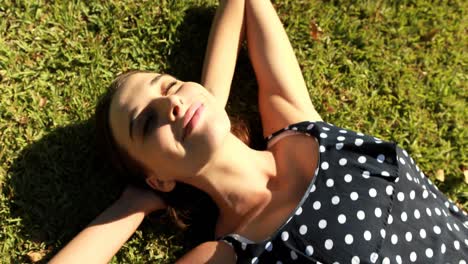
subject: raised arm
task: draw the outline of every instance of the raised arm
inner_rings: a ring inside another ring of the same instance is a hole
[[[133,187],[127,187],[122,196],[95,219],[57,254],[50,262],[51,264],[60,263],[107,263],[116,253],[135,231],[141,223],[147,214],[165,207],[164,202],[155,194],[151,191],[143,190]]]
[[[228,99],[238,53],[240,45],[244,38],[245,32],[244,27],[244,11],[245,5],[244,0],[221,0],[213,21],[211,28],[206,52],[204,62],[201,83],[206,88],[225,106]]]
[[[281,22],[277,14],[269,0],[246,0],[245,6],[246,20],[246,30],[248,49],[251,61],[253,65],[259,86],[259,109],[262,121],[264,137],[279,129],[296,122],[321,120],[321,118],[313,106],[308,93],[306,85],[292,47]]]

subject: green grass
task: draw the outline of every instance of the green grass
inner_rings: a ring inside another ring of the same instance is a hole
[[[124,1],[48,1],[4,0],[0,6],[0,223],[0,263],[30,262],[34,254],[43,262],[49,258],[102,210],[117,197],[122,186],[106,171],[106,167],[94,156],[94,141],[93,110],[99,96],[118,72],[130,69],[145,69],[172,73],[184,80],[199,80],[206,41],[216,1]],[[434,3],[422,0],[404,1],[285,1],[275,4],[295,49],[314,104],[326,121],[398,142],[409,151],[422,169],[448,196],[466,209],[468,205],[468,174],[466,117],[467,85],[467,2],[459,0]],[[196,238],[188,233],[177,232],[169,225],[148,219],[112,261],[118,263],[171,262],[195,243]],[[242,52],[228,109],[257,122],[254,75],[244,52]],[[316,33],[311,25],[318,25],[322,31]]]

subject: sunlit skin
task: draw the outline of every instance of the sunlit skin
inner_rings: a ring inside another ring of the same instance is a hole
[[[150,186],[161,191],[171,191],[178,181],[190,184],[208,193],[217,204],[221,211],[220,222],[227,218],[230,222],[234,219],[245,218],[244,208],[251,207],[252,200],[246,197],[264,198],[271,195],[255,196],[245,194],[258,191],[253,190],[254,186],[266,186],[271,178],[276,174],[276,165],[272,152],[252,150],[230,133],[230,124],[226,111],[204,87],[196,83],[178,81],[170,75],[164,75],[155,82],[151,82],[160,74],[152,73],[138,73],[130,77],[122,88],[115,95],[111,103],[110,114],[111,129],[117,143],[135,159],[144,164],[147,170],[147,181]],[[184,140],[184,117],[191,105],[202,103],[204,108],[194,129]],[[129,130],[130,122],[134,122],[133,129]],[[157,120],[149,117],[157,114]],[[252,183],[245,187],[246,182]],[[258,172],[254,176],[253,171]]]
[[[110,121],[112,132],[118,144],[134,158],[142,163],[149,173],[161,180],[172,179],[181,179],[185,177],[193,177],[199,174],[218,146],[229,133],[230,125],[226,111],[217,104],[213,96],[203,87],[196,83],[179,81],[170,75],[153,73],[138,73],[133,75],[128,79],[123,88],[116,93],[112,101],[110,112]],[[184,139],[184,117],[192,105],[203,105],[196,127]],[[131,121],[134,125],[129,129]]]

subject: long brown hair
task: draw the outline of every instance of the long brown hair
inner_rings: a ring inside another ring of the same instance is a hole
[[[111,131],[109,118],[111,101],[115,93],[124,86],[129,77],[137,73],[146,73],[150,71],[135,70],[131,70],[117,76],[111,84],[106,92],[100,99],[96,107],[96,124],[98,152],[100,159],[109,161],[112,167],[112,172],[123,181],[144,188],[150,188],[145,181],[146,175],[142,164],[129,155],[127,151],[119,146],[116,142]],[[154,190],[159,196],[163,198],[168,206],[167,213],[173,222],[179,227],[184,228],[198,216],[202,216],[207,220],[215,222],[217,217],[218,211],[216,206],[208,195],[192,186],[179,182],[171,192],[161,192]],[[250,144],[249,130],[247,124],[239,118],[230,117],[231,123],[231,132],[248,145]]]

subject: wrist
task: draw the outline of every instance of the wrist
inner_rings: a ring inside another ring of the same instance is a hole
[[[115,203],[116,205],[129,214],[139,213],[143,213],[146,216],[158,210],[161,210],[165,208],[165,206],[162,202],[152,201],[143,201],[137,198],[122,196]]]
[[[113,204],[116,206],[123,212],[127,213],[128,214],[142,213],[146,216],[148,214],[148,210],[132,199],[130,199],[126,197],[121,197]]]

